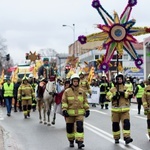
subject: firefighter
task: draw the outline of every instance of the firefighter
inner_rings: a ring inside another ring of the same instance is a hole
[[[145,85],[142,79],[141,80],[140,78],[139,83],[136,87],[134,93],[134,97],[135,95],[137,100],[138,106],[138,114],[140,114],[141,107],[142,103],[142,98],[144,91]]]
[[[3,84],[2,89],[2,93],[6,106],[7,112],[7,116],[10,117],[11,115],[12,103],[12,99],[14,96],[14,83],[11,83],[11,82],[10,78],[7,78],[5,83]]]
[[[28,80],[34,91],[35,93],[35,89],[37,85],[36,80],[33,75],[34,74],[30,74],[29,77],[29,79]],[[32,107],[33,113],[36,109],[36,103],[37,105],[36,99],[32,99]]]
[[[144,109],[144,114],[147,115],[147,126],[149,138],[150,141],[150,100],[149,102],[150,98],[150,73],[148,76],[148,83],[147,81],[148,85],[145,87],[144,92],[144,93],[142,97],[142,101]]]
[[[119,73],[116,77],[116,82],[115,86],[110,89],[106,96],[107,99],[111,101],[112,105],[111,111],[112,115],[112,128],[113,136],[115,140],[116,145],[117,144],[119,143],[120,135],[120,120],[122,124],[122,125],[124,141],[125,141],[125,144],[128,144],[134,140],[130,137],[130,118],[129,111],[130,109],[129,96],[131,93],[131,91],[128,91],[128,88],[124,86],[124,78],[123,74]]]
[[[74,73],[71,77],[71,84],[70,88],[66,89],[63,94],[62,101],[62,105],[63,115],[66,119],[66,125],[67,137],[70,143],[70,147],[74,147],[74,139],[78,145],[78,149],[80,149],[85,146],[84,145],[83,143],[84,141],[84,131],[83,126],[84,116],[87,117],[90,115],[90,112],[88,103],[86,94],[84,90],[80,87],[79,86],[80,79],[79,75],[75,74]],[[75,130],[74,128],[75,126]]]
[[[21,100],[22,102],[24,117],[26,120],[27,116],[30,117],[30,112],[32,104],[32,99],[36,98],[35,97],[35,94],[32,87],[28,82],[28,79],[25,75],[22,80],[22,84],[19,86],[18,93],[18,100]]]
[[[80,86],[86,93],[86,94],[91,96],[91,91],[90,86],[87,80],[86,80],[84,72],[80,72],[79,74],[80,80]]]
[[[108,109],[108,105],[109,103],[106,99],[106,95],[109,89],[109,84],[107,80],[106,81],[106,76],[104,73],[101,77],[101,80],[99,84],[100,90],[100,95],[99,102],[101,106],[101,108],[102,110],[105,104],[105,109]]]
[[[129,76],[128,78],[127,76],[125,85],[128,89],[129,91],[130,89],[131,93],[133,93],[133,84],[131,82]],[[131,94],[129,97],[130,102],[131,104],[131,99],[133,96],[133,94]]]

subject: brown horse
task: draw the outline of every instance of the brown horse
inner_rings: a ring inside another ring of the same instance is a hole
[[[37,95],[38,93],[38,99],[37,98],[38,106],[39,115],[40,123],[48,124],[46,125],[50,126],[51,125],[50,120],[51,107],[54,101],[54,95],[56,92],[56,86],[54,81],[48,81],[48,82],[45,87],[45,88],[39,86],[38,89],[39,89]],[[42,119],[42,113],[41,115],[42,110],[43,108],[43,122]],[[46,119],[46,112],[47,114],[47,122]],[[39,95],[41,95],[42,92],[42,96],[40,96]]]

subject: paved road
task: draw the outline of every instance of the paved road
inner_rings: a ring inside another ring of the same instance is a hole
[[[75,148],[69,148],[65,130],[65,122],[63,116],[57,115],[56,125],[49,127],[39,123],[38,116],[38,112],[32,112],[30,119],[23,119],[23,114],[19,112],[15,113],[13,111],[11,117],[6,117],[6,110],[2,107],[0,115],[0,125],[5,129],[4,133],[5,145],[5,150],[42,150],[68,150],[77,149],[77,145]],[[106,150],[149,150],[150,142],[148,141],[146,125],[146,118],[143,114],[143,109],[141,115],[137,115],[137,105],[132,103],[131,108],[131,135],[134,140],[132,144],[125,145],[123,140],[120,140],[120,144],[115,145],[112,137],[111,126],[111,115],[110,110],[101,110],[99,106],[95,108],[91,106],[91,113],[90,117],[85,119],[85,125],[84,123],[85,131],[85,150],[101,150],[99,149]]]

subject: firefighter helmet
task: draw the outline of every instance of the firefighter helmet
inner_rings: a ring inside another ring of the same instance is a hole
[[[34,77],[33,74],[29,74],[29,78],[33,78]]]
[[[148,80],[150,80],[150,73],[148,76]]]
[[[27,80],[28,81],[27,75],[26,77],[25,75],[22,79],[22,81]]]
[[[79,79],[80,81],[80,78],[78,74],[74,74],[71,76],[71,80],[75,79]]]

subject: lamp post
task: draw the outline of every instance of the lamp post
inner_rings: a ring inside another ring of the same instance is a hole
[[[63,24],[65,25],[61,25],[64,27],[68,27],[72,29],[73,33],[73,54],[75,54],[75,24],[71,25],[73,26],[67,25]]]

